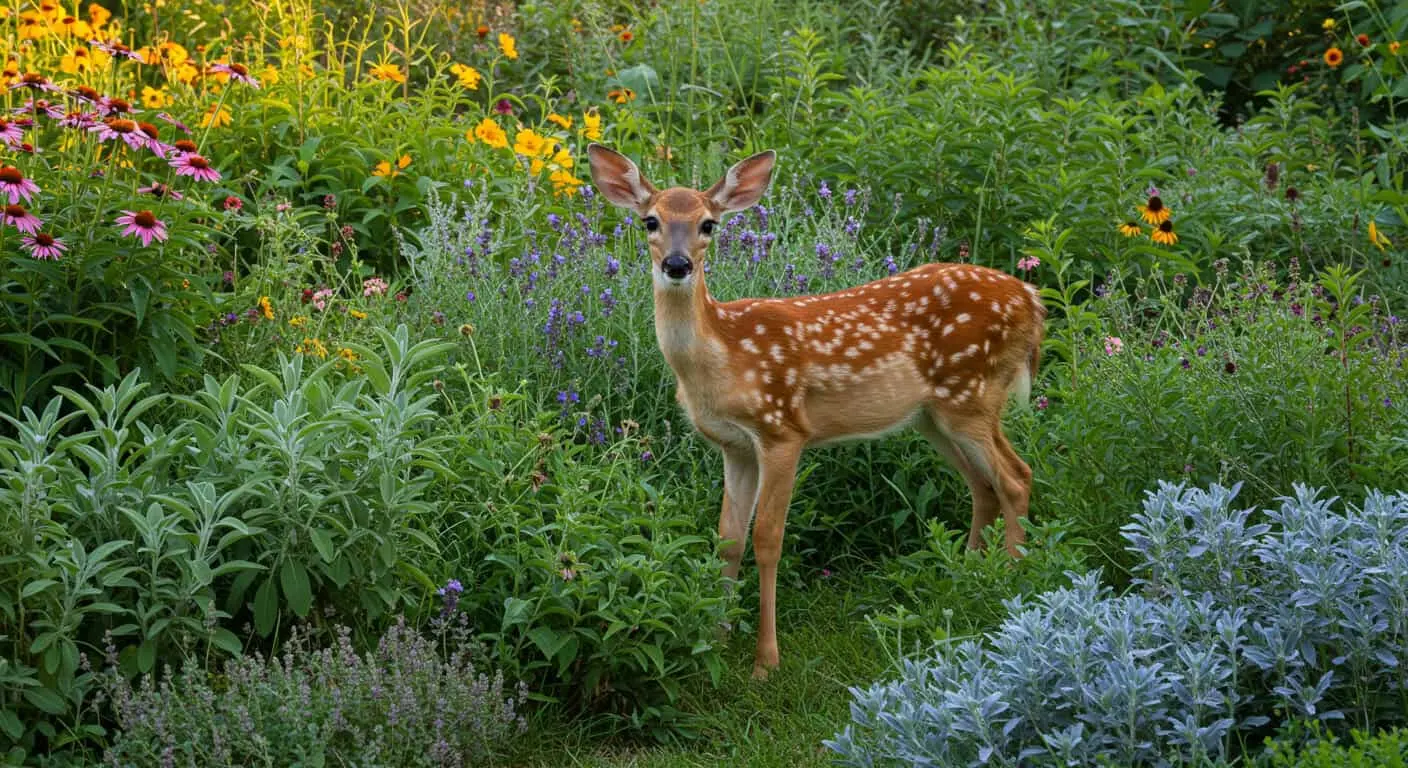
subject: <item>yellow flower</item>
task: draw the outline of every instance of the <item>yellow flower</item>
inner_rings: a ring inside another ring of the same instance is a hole
[[[328,355],[328,350],[321,340],[317,338],[312,338],[305,337],[302,342],[296,346],[295,351],[301,354],[315,355],[321,359],[325,359]]]
[[[451,66],[451,72],[455,74],[458,80],[460,86],[468,90],[473,90],[477,89],[480,83],[482,76],[475,68],[465,65],[457,63]]]
[[[298,328],[304,327],[308,321],[308,317],[304,316],[297,316],[290,319],[288,323],[291,327]]]
[[[200,119],[200,126],[204,128],[213,126],[218,128],[219,127],[230,125],[232,121],[232,117],[230,112],[217,104],[210,106]]]
[[[406,83],[406,78],[399,66],[386,62],[382,62],[376,64],[370,68],[368,74],[375,79],[383,81],[390,81],[398,83]]]
[[[177,43],[167,41],[159,44],[158,49],[163,60],[167,63],[173,66],[179,66],[186,63],[190,60],[189,54],[186,48]]]
[[[570,195],[576,192],[583,182],[569,172],[564,170],[558,170],[550,174],[549,178],[553,186],[555,195],[564,194]]]
[[[1393,41],[1388,44],[1388,50],[1390,54],[1396,56],[1399,54],[1401,45],[1399,41]]]
[[[350,309],[349,314],[355,319],[362,320],[367,318],[368,316],[366,312],[355,309]]]
[[[1142,230],[1138,223],[1131,221],[1127,221],[1120,225],[1118,229],[1121,234],[1127,237],[1134,237],[1141,234]]]
[[[173,71],[169,72],[168,79],[188,85],[192,84],[199,78],[200,74],[199,69],[189,62],[185,62],[175,66]]]
[[[296,34],[279,39],[279,47],[282,49],[294,48],[296,50],[302,50],[307,48],[307,39],[302,35]]]
[[[498,33],[498,40],[499,46],[504,56],[511,60],[515,60],[519,57],[516,48],[516,40],[510,35],[506,33]]]
[[[265,84],[275,84],[279,82],[280,78],[280,73],[277,67],[270,65],[266,65],[261,74],[261,77]]]
[[[398,159],[395,167],[388,161],[384,160],[379,162],[376,166],[373,172],[373,176],[386,177],[392,177],[399,175],[399,171],[409,166],[413,160],[408,154],[404,154]]]
[[[574,161],[569,151],[562,144],[557,144],[551,147],[545,147],[542,156],[547,158],[546,163],[550,163],[556,170],[568,170],[574,166]],[[535,157],[530,166],[530,172],[534,174],[540,173],[545,164],[544,160]]]
[[[49,24],[43,16],[33,11],[27,11],[20,14],[19,33],[22,40],[34,40],[41,39],[50,34]]]
[[[583,113],[583,125],[582,132],[583,136],[589,140],[594,141],[600,140],[602,136],[601,125],[601,117],[594,106]]]
[[[553,123],[565,130],[570,130],[572,126],[572,118],[555,113],[550,113],[547,117],[548,121]]]
[[[104,26],[112,16],[111,12],[104,7],[95,2],[89,4],[87,9],[89,22],[95,29]]]
[[[1157,194],[1149,197],[1148,202],[1137,207],[1143,219],[1149,223],[1157,225],[1168,219],[1170,215],[1168,208],[1164,205],[1162,199]]]
[[[1343,52],[1337,47],[1332,47],[1324,53],[1324,60],[1326,64],[1332,68],[1338,67],[1343,62]]]
[[[77,75],[83,75],[105,66],[109,57],[100,51],[96,52],[82,46],[78,46],[68,53],[62,56],[60,63],[60,71],[66,74]]]
[[[155,89],[149,86],[144,86],[142,90],[142,104],[144,108],[153,109],[160,109],[170,105],[175,101],[163,90]]]
[[[261,296],[258,302],[259,308],[264,317],[270,320],[274,319],[275,315],[270,298],[267,296]]]
[[[1178,236],[1174,231],[1172,221],[1168,219],[1164,219],[1149,235],[1154,242],[1166,245],[1174,245],[1178,240]]]
[[[534,131],[530,129],[526,129],[516,132],[514,146],[514,152],[530,158],[536,158],[547,149],[545,139]]]
[[[1392,244],[1390,240],[1382,233],[1378,231],[1375,220],[1370,219],[1368,226],[1368,236],[1371,244],[1377,247],[1381,252],[1385,250],[1385,247]]]
[[[478,139],[492,148],[500,149],[508,147],[506,132],[489,117],[485,117],[466,137],[471,140]]]
[[[1331,18],[1325,18],[1322,23],[1322,29],[1327,30],[1332,30],[1336,27],[1337,23],[1335,19]]]
[[[338,349],[338,356],[349,362],[357,360],[358,358],[357,354],[351,349],[344,347]]]

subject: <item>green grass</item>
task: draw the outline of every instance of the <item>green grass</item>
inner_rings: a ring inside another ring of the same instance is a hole
[[[781,665],[764,683],[750,679],[756,633],[750,629],[736,630],[728,643],[728,668],[718,689],[704,682],[687,690],[680,707],[696,716],[697,738],[665,745],[640,743],[578,724],[546,717],[534,723],[525,742],[533,754],[516,764],[525,766],[650,768],[669,766],[708,766],[793,767],[829,765],[830,755],[820,742],[836,733],[849,719],[847,686],[865,684],[884,673],[888,657],[866,625],[865,616],[872,604],[864,582],[827,580],[809,583],[804,590],[780,585],[778,618]]]

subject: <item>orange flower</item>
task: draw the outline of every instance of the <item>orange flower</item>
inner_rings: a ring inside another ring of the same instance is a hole
[[[635,99],[636,95],[632,89],[627,88],[611,90],[608,94],[608,98],[619,104],[623,104]]]
[[[631,43],[634,37],[630,29],[625,29],[618,33],[618,39],[623,43]]]
[[[1324,57],[1325,63],[1332,68],[1338,67],[1343,61],[1343,52],[1337,47],[1332,47],[1325,52]]]

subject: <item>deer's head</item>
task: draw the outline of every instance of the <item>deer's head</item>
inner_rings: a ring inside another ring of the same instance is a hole
[[[657,190],[627,156],[593,142],[588,148],[589,166],[594,185],[610,203],[637,213],[646,232],[653,265],[654,284],[659,289],[689,288],[710,244],[713,233],[723,215],[751,207],[761,199],[769,184],[776,157],[773,149],[759,153],[735,163],[713,186],[703,191],[682,187]]]

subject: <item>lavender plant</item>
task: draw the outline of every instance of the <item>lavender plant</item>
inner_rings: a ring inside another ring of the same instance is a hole
[[[354,647],[349,627],[337,626],[333,643],[315,648],[310,630],[295,627],[279,656],[266,658],[257,653],[229,660],[213,675],[198,663],[184,663],[178,672],[167,666],[161,678],[146,674],[135,684],[117,671],[115,647],[109,646],[109,666],[98,675],[111,708],[115,733],[103,758],[107,765],[228,766],[334,765],[377,766],[465,766],[500,762],[515,737],[527,728],[521,709],[527,700],[527,687],[507,685],[502,672],[483,664],[483,650],[471,640],[471,625],[447,601],[445,614],[423,632],[399,620],[382,635],[375,649],[359,653]]]
[[[1340,508],[1303,485],[1257,523],[1251,510],[1231,507],[1240,486],[1200,489],[1162,482],[1124,532],[1136,561],[1134,592],[1118,596],[1093,573],[1074,577],[1073,586],[1007,602],[1009,618],[983,642],[969,640],[931,657],[905,660],[897,680],[853,690],[852,723],[825,744],[847,765],[1074,765],[1108,761],[1125,766],[1201,764],[1238,758],[1248,743],[1283,717],[1345,722],[1365,728],[1403,718],[1408,709],[1408,596],[1408,493],[1369,492],[1361,507]]]

